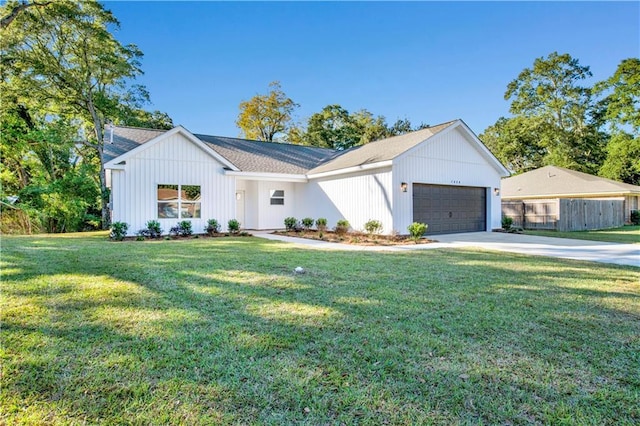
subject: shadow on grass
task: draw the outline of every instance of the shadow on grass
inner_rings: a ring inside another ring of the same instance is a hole
[[[627,422],[639,419],[632,401],[640,383],[637,370],[638,326],[638,273],[628,268],[470,251],[443,250],[406,253],[368,253],[303,251],[260,239],[214,240],[114,244],[99,240],[13,239],[3,248],[3,297],[9,309],[3,309],[3,340],[7,348],[5,384],[2,391],[6,419],[25,417],[24,411],[46,412],[62,423],[65,418],[149,423],[210,422],[235,423],[324,423],[533,422],[552,423],[565,418]],[[301,264],[308,273],[296,276],[292,270]]]

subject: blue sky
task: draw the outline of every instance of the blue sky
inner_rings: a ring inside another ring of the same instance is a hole
[[[138,80],[150,90],[152,104],[147,109],[159,109],[193,132],[237,137],[239,130],[235,125],[239,102],[268,91],[268,83],[279,79],[286,94],[302,106],[295,113],[301,123],[328,104],[339,104],[351,111],[364,108],[392,123],[399,118],[408,118],[413,123],[435,124],[460,117],[478,134],[508,112],[509,104],[503,97],[507,84],[537,58],[553,52],[568,53],[590,67],[595,81],[610,77],[622,59],[640,56],[640,2],[537,2],[533,3],[499,2],[372,2],[330,3],[318,2],[240,3],[224,2],[103,2],[122,23],[116,35],[121,42],[136,44],[144,53],[142,67],[146,74]]]

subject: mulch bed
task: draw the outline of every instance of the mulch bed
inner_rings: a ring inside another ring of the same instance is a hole
[[[426,244],[436,242],[423,237],[416,242],[407,235],[370,235],[365,233],[355,232],[349,232],[345,234],[339,234],[333,231],[325,231],[321,232],[316,230],[307,230],[303,231],[274,231],[273,234],[330,242],[366,246],[389,246],[419,244]]]

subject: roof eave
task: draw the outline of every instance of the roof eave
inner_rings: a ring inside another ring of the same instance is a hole
[[[325,172],[315,173],[311,173],[307,175],[308,179],[314,179],[326,177],[363,171],[392,166],[394,160],[386,160],[379,162],[366,164],[333,170]]]
[[[257,180],[268,181],[291,182],[295,182],[304,183],[308,181],[307,175],[301,174],[272,173],[266,172],[247,172],[235,170],[229,170],[225,169],[224,174],[228,176],[233,176],[240,180]]]

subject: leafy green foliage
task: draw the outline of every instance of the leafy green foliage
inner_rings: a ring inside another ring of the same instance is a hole
[[[128,224],[124,222],[115,222],[111,224],[111,227],[110,238],[117,241],[121,241],[126,237],[128,230]]]
[[[232,219],[228,221],[228,230],[229,232],[234,234],[238,233],[240,229],[240,225],[241,225],[239,221],[235,219]]]
[[[179,235],[184,236],[189,236],[193,234],[192,225],[191,221],[187,220],[185,220],[178,222],[179,234]]]
[[[426,233],[428,226],[427,224],[417,222],[413,222],[412,224],[407,227],[407,229],[409,232],[410,237],[416,242]]]
[[[314,223],[314,219],[309,217],[308,217],[301,219],[301,223],[303,227],[305,230],[309,230],[313,225]]]
[[[327,225],[328,223],[326,218],[317,218],[315,222],[317,230],[320,231],[324,231],[327,229]]]
[[[605,96],[601,103],[604,113],[604,117],[612,135],[606,149],[607,156],[599,172],[601,176],[640,186],[640,58],[630,58],[622,61],[613,76],[595,86],[596,92]]]
[[[640,210],[632,210],[631,212],[630,219],[632,224],[635,225],[640,225]]]
[[[297,219],[294,217],[287,217],[284,219],[284,223],[286,230],[290,231],[295,229],[298,223]]]
[[[155,220],[149,220],[146,224],[149,237],[154,238],[159,238],[162,236],[163,230],[159,221]]]
[[[504,216],[501,220],[501,225],[503,229],[507,231],[511,229],[513,223],[513,219],[511,217]]]
[[[293,112],[299,105],[285,95],[279,82],[275,81],[269,84],[270,92],[265,95],[256,95],[248,101],[242,101],[239,107],[240,111],[236,124],[240,128],[243,138],[265,141],[273,141],[278,134],[286,133],[292,124],[292,116]]]
[[[32,129],[29,117],[49,120],[53,118],[81,125],[83,138],[70,138],[91,150],[96,167],[94,178],[98,182],[100,209],[103,227],[107,228],[110,215],[108,209],[109,193],[103,168],[104,128],[108,119],[115,120],[128,116],[133,111],[140,112],[140,107],[150,99],[144,86],[129,84],[142,73],[140,66],[141,51],[134,45],[123,45],[110,33],[109,28],[118,28],[118,20],[96,0],[79,1],[59,0],[48,2],[41,2],[39,6],[23,9],[10,24],[2,29],[2,42],[0,55],[3,59],[3,71],[0,91],[2,104],[23,111],[27,129]],[[9,2],[0,8],[0,15],[6,16],[15,3]],[[54,210],[64,212],[59,206],[66,201],[56,201],[57,206]],[[69,229],[68,225],[55,229]],[[68,217],[62,220],[68,222]]]
[[[220,227],[221,227],[219,223],[216,219],[209,219],[207,222],[207,226],[205,229],[208,234],[211,235],[215,234],[220,232]]]
[[[559,54],[555,52],[546,57],[536,58],[532,67],[525,69],[508,85],[504,100],[511,100],[510,112],[514,114],[512,118],[500,118],[497,123],[484,131],[481,137],[499,159],[512,170],[517,173],[546,165],[554,165],[596,174],[605,157],[604,148],[609,137],[599,130],[601,123],[597,106],[593,100],[591,88],[579,85],[581,81],[592,77],[589,67],[581,65],[578,60],[567,54]]]
[[[345,234],[349,231],[350,225],[349,221],[345,219],[341,219],[339,220],[338,220],[334,229],[334,232],[339,235],[343,235]]]
[[[364,229],[368,234],[372,235],[381,233],[383,229],[383,225],[380,221],[371,219],[364,224]]]

